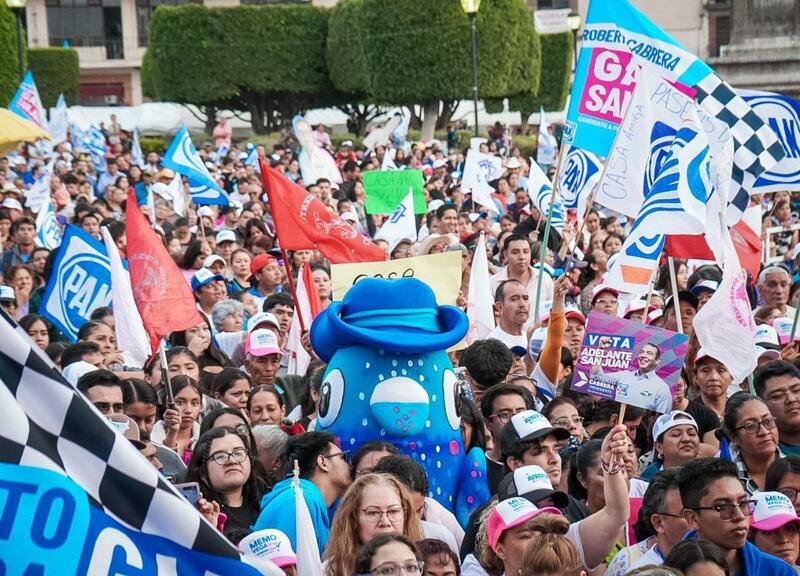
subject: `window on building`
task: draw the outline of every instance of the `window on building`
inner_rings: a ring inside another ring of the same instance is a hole
[[[138,43],[140,47],[145,47],[148,45],[149,30],[149,23],[156,8],[161,5],[180,5],[188,3],[202,3],[202,0],[136,0],[137,25],[138,35]]]
[[[712,56],[720,56],[721,51],[721,47],[730,44],[731,38],[731,23],[730,16],[726,15],[719,15],[714,20],[715,24],[714,43],[712,47]]]
[[[120,0],[46,0],[49,41],[51,46],[61,46],[66,41],[73,47],[104,47],[106,59],[124,59],[123,48]]]
[[[569,0],[539,0],[537,4],[537,9],[541,10],[550,9],[565,9],[570,8],[570,4]]]

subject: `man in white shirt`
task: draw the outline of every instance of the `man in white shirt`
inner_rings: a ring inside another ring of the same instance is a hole
[[[672,407],[672,395],[669,387],[655,372],[660,359],[660,350],[653,343],[647,343],[640,349],[637,359],[639,368],[634,371],[625,371],[614,374],[617,380],[615,401],[623,403],[631,404],[663,414],[669,412]]]
[[[525,350],[529,349],[526,332],[524,326],[528,320],[530,312],[530,297],[526,287],[518,280],[510,279],[500,283],[495,292],[495,309],[499,323],[486,337],[500,340],[510,349],[521,346]]]
[[[531,246],[529,241],[524,235],[512,234],[507,239],[504,245],[503,254],[507,265],[489,279],[494,292],[502,281],[513,279],[522,283],[527,289],[530,302],[535,302],[539,272],[531,266]],[[542,279],[542,288],[540,302],[552,301],[554,291],[552,278],[546,272]]]

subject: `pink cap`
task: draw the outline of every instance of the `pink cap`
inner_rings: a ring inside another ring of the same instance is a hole
[[[792,523],[800,524],[800,519],[797,515],[792,501],[786,496],[779,492],[758,492],[753,495],[753,499],[756,503],[754,512],[752,516],[750,526],[759,530],[768,531],[775,530],[787,524]]]
[[[238,547],[241,553],[247,558],[260,558],[267,559],[280,568],[297,565],[297,557],[292,547],[290,540],[284,532],[276,529],[266,529],[251,533],[239,542]]]
[[[592,289],[591,298],[592,304],[596,298],[603,292],[608,292],[612,293],[615,297],[619,297],[619,291],[612,287],[608,285],[602,284],[598,284]]]
[[[245,346],[246,353],[255,356],[260,357],[272,354],[283,354],[283,350],[280,348],[277,336],[274,331],[262,328],[254,330],[247,336]]]
[[[487,533],[490,545],[492,550],[496,550],[497,544],[505,531],[520,525],[534,518],[544,512],[561,515],[560,509],[552,507],[539,508],[526,499],[521,497],[514,497],[498,503],[492,511],[489,517],[487,527]]]

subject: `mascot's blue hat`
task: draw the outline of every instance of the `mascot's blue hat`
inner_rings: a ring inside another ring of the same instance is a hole
[[[401,353],[417,353],[444,350],[457,343],[466,335],[469,323],[466,314],[457,307],[446,305],[437,306],[434,293],[428,285],[415,278],[392,280],[366,278],[358,282],[347,291],[343,300],[332,302],[326,310],[319,314],[313,323],[310,336],[312,345],[317,355],[327,363],[338,349],[354,345],[361,345]]]

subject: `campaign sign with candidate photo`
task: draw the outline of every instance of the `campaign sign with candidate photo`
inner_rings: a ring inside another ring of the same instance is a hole
[[[628,320],[592,311],[589,316],[582,347],[576,361],[571,390],[636,406],[661,413],[669,412],[672,408],[672,402],[689,340],[686,335],[656,327],[644,325],[637,320]]]

